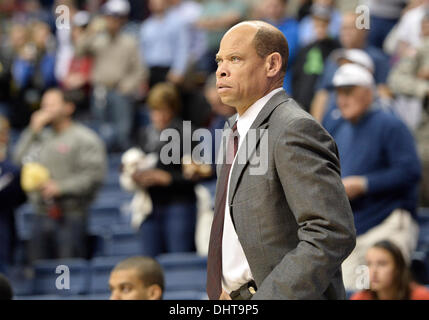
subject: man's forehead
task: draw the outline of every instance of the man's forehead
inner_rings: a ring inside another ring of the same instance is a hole
[[[248,48],[252,43],[253,40],[256,33],[256,29],[247,28],[249,29],[242,28],[238,29],[239,28],[231,30],[226,34],[225,34],[221,42],[218,54],[227,54],[231,52],[248,50]]]

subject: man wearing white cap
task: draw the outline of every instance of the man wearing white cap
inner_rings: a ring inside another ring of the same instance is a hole
[[[333,134],[338,146],[342,171],[342,180],[353,211],[357,236],[356,248],[343,264],[343,276],[346,289],[350,290],[363,289],[365,274],[359,273],[359,266],[365,265],[365,253],[372,244],[383,239],[389,239],[399,246],[407,262],[417,243],[418,227],[414,219],[417,202],[417,185],[420,179],[421,171],[413,137],[404,123],[393,114],[378,107],[373,99],[375,88],[373,76],[367,69],[359,65],[349,63],[340,67],[334,75],[333,82],[337,96],[337,104],[343,119]]]

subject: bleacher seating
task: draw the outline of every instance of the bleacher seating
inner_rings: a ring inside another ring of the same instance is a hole
[[[90,277],[91,279],[89,289],[89,294],[105,294],[109,292],[108,282],[111,271],[117,263],[126,258],[127,257],[121,256],[117,256],[113,257],[101,257],[93,258],[90,263]]]
[[[89,273],[89,265],[87,260],[83,259],[58,259],[54,260],[39,260],[34,262],[34,293],[38,295],[47,294],[57,294],[66,295],[83,294],[88,292],[88,286],[90,278]],[[56,283],[63,272],[56,273],[58,265],[64,265],[68,267],[70,274],[69,289],[58,290]]]

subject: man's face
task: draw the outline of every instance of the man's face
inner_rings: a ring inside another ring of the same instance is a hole
[[[380,248],[372,248],[367,251],[366,259],[367,265],[369,269],[370,281],[370,285],[371,289],[376,291],[389,289],[394,285],[395,271],[395,265],[394,260],[392,256],[387,250]]]
[[[336,89],[337,97],[337,104],[339,108],[344,119],[354,123],[358,121],[363,114],[367,111],[371,103],[372,98],[372,94],[370,89],[365,87],[353,86],[347,87],[340,87]]]
[[[265,0],[264,3],[264,8],[265,14],[268,19],[271,19],[277,21],[281,19],[285,16],[286,12],[286,8],[285,3],[281,0]]]
[[[54,123],[62,119],[67,116],[66,111],[65,104],[62,96],[60,92],[54,91],[48,91],[43,97],[41,103],[41,110],[49,115],[51,119]]]
[[[122,270],[116,270],[111,273],[109,281],[109,285],[111,293],[110,300],[149,300],[149,298],[147,290],[143,283],[138,276],[137,270],[133,269],[126,269]]]
[[[231,30],[225,35],[220,44],[220,49],[216,57],[218,67],[216,72],[218,93],[223,103],[236,108],[247,108],[266,94],[267,82],[268,80],[266,72],[265,59],[258,56],[252,42],[256,32],[256,28],[248,25],[242,25]]]
[[[316,36],[316,37],[318,40],[322,40],[326,38],[328,35],[329,20],[326,20],[315,17],[313,17],[313,23]]]
[[[343,16],[343,21],[341,30],[340,35],[340,40],[343,47],[348,49],[351,48],[362,48],[365,43],[366,38],[367,34],[365,29],[358,29],[356,26],[356,20],[357,16],[353,14],[347,14]]]

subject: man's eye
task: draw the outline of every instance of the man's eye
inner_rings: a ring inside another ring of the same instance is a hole
[[[233,62],[237,62],[241,59],[239,57],[235,57],[235,56],[231,58],[231,61]]]

